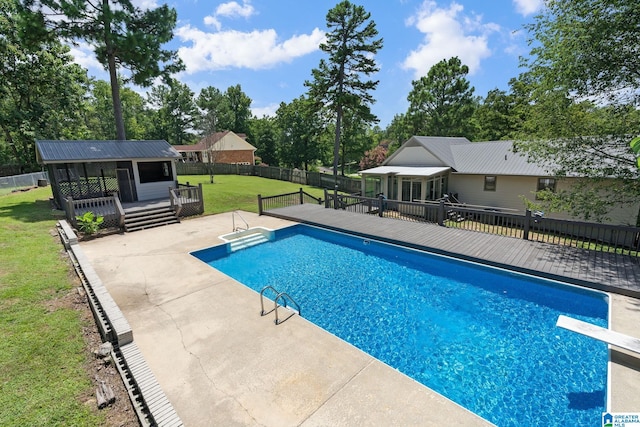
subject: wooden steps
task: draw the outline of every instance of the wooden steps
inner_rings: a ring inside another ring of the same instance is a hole
[[[126,232],[130,232],[155,227],[172,224],[179,223],[179,219],[171,207],[158,207],[143,210],[139,210],[131,212],[127,212],[125,215],[124,227]]]

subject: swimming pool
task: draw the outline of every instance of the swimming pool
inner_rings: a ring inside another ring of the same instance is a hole
[[[268,285],[291,295],[300,305],[305,318],[499,426],[547,425],[600,426],[601,413],[605,410],[608,352],[606,344],[554,327],[559,314],[607,327],[608,303],[605,294],[532,277],[303,225],[275,231],[276,240],[229,254],[228,244],[196,251],[193,255],[256,291]]]

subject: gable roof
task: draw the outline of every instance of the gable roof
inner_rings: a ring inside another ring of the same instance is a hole
[[[513,141],[503,141],[471,142],[467,139],[462,137],[436,137],[414,136],[407,141],[391,156],[383,162],[383,166],[393,163],[397,166],[401,166],[396,159],[401,157],[400,153],[403,149],[411,147],[422,147],[425,151],[425,159],[429,156],[441,162],[440,166],[447,166],[452,168],[454,173],[469,174],[511,175],[530,176],[548,176],[552,174],[545,167],[529,162],[525,155],[513,151]],[[425,166],[435,166],[432,164],[427,165],[425,160]]]
[[[36,155],[38,163],[44,164],[59,163],[68,163],[94,161],[112,161],[134,159],[173,159],[182,157],[168,142],[162,140],[128,141],[108,140],[36,140]]]
[[[189,145],[178,145],[174,146],[178,152],[191,152],[206,151],[212,148],[215,150],[219,149],[220,151],[243,150],[256,150],[258,149],[246,141],[246,134],[237,134],[231,131],[223,131],[214,133],[203,138],[195,144]],[[220,147],[213,147],[220,142],[224,141]]]

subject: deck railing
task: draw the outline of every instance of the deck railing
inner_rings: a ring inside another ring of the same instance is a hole
[[[640,228],[634,227],[555,219],[545,217],[527,210],[524,215],[497,208],[449,203],[445,200],[429,202],[410,202],[387,200],[382,196],[371,198],[354,195],[347,195],[325,190],[325,208],[338,209],[361,214],[366,214],[414,222],[434,223],[443,226],[500,235],[534,241],[634,256],[640,256]],[[260,212],[275,208],[301,204],[302,202],[293,196],[299,193],[291,193],[287,195],[274,196],[270,199],[276,201],[272,206],[260,205]]]
[[[265,211],[278,208],[285,207],[307,203],[318,204],[322,204],[322,199],[317,198],[305,192],[300,188],[299,192],[295,192],[284,194],[264,197],[259,194],[258,197],[258,209],[260,216]]]
[[[177,217],[184,217],[188,216],[199,215],[204,212],[204,206],[202,184],[195,186],[193,186],[187,183],[185,184],[179,184],[177,188],[169,188],[170,199],[170,203],[175,212]]]
[[[77,228],[78,226],[76,217],[81,216],[87,212],[91,212],[98,216],[102,216],[104,220],[100,228],[121,228],[124,224],[124,210],[116,193],[114,195],[106,197],[101,197],[75,200],[71,197],[67,197],[65,211],[68,222]]]

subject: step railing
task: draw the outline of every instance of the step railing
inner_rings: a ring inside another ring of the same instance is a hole
[[[301,309],[299,305],[288,293],[284,292],[278,292],[273,286],[267,285],[260,291],[261,313],[260,311],[261,316],[264,316],[271,313],[271,312],[275,312],[275,324],[278,325],[284,322],[297,313],[299,315],[301,315]],[[264,304],[264,293],[268,290],[270,290],[276,294],[274,301],[274,308],[268,311],[265,311]],[[280,319],[278,313],[278,307],[281,306],[287,308],[291,311],[288,316],[281,320]],[[295,308],[290,308],[287,301]],[[279,301],[283,301],[283,305],[279,305]]]
[[[238,211],[233,211],[232,214],[232,220],[233,232],[239,231],[242,230],[248,230],[249,226],[247,222]],[[244,224],[245,226],[244,228],[240,227],[241,226],[236,227],[236,219],[235,221],[236,214]]]

